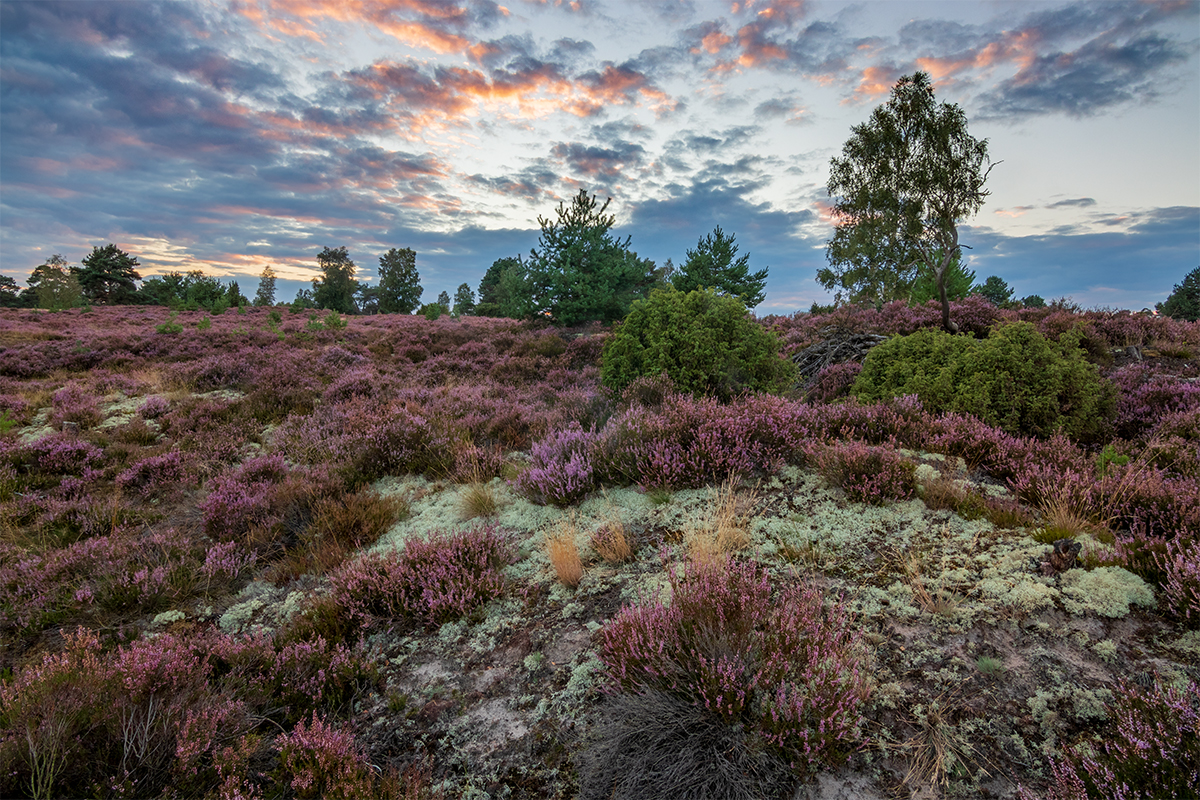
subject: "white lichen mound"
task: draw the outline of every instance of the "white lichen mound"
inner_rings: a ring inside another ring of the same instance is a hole
[[[1064,608],[1071,614],[1084,614],[1090,611],[1102,616],[1113,618],[1123,617],[1129,614],[1131,604],[1152,608],[1156,605],[1152,589],[1138,576],[1120,567],[1100,567],[1090,571],[1079,569],[1070,570],[1061,575],[1060,583]]]

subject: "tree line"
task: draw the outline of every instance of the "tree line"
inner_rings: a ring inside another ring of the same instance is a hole
[[[978,283],[965,263],[957,225],[978,213],[990,193],[984,186],[993,167],[986,140],[969,135],[966,115],[957,104],[937,103],[929,74],[920,72],[899,79],[886,102],[875,109],[867,122],[854,126],[840,156],[832,158],[827,186],[836,228],[825,249],[829,265],[817,271],[817,282],[835,295],[833,306],[812,305],[813,313],[849,303],[879,306],[889,301],[940,302],[944,328],[955,332],[949,302],[975,293],[1000,306],[1042,307],[1046,301],[1036,294],[1019,299],[999,275]],[[316,257],[321,275],[292,302],[293,309],[312,307],[352,314],[419,312],[432,319],[444,314],[546,319],[566,326],[621,320],[655,288],[670,288],[685,293],[704,288],[737,299],[749,310],[762,303],[768,269],[750,273],[747,255],[739,255],[735,239],[719,226],[690,249],[679,269],[669,260],[661,267],[631,250],[631,238],[614,236],[615,216],[607,212],[610,204],[581,189],[568,204],[561,201],[553,218],[539,216],[540,237],[528,255],[498,258],[481,278],[478,295],[464,282],[452,298],[443,290],[435,302],[422,305],[416,254],[411,248],[391,249],[380,258],[377,284],[357,281],[357,269],[345,247],[323,249]],[[89,303],[145,303],[219,310],[250,304],[233,281],[227,285],[198,271],[149,277],[138,287],[137,259],[109,244],[84,258],[80,267],[69,267],[58,254],[34,270],[24,291],[9,277],[0,277],[0,305],[67,308]],[[1194,320],[1200,317],[1200,268],[1196,268],[1157,309],[1169,315]],[[264,268],[253,305],[274,305],[275,272]]]

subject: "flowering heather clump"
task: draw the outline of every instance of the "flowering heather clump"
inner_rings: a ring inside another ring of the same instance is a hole
[[[1183,798],[1200,796],[1200,687],[1193,681],[1183,690],[1157,683],[1147,691],[1122,681],[1109,708],[1110,722],[1101,736],[1090,738],[1087,746],[1064,747],[1065,758],[1051,764],[1055,782],[1048,797],[1052,800],[1150,800],[1154,798]]]
[[[51,422],[54,427],[61,427],[63,422],[74,422],[82,428],[91,428],[103,420],[96,398],[77,383],[71,383],[55,392],[52,399],[52,407]]]
[[[136,492],[144,496],[150,496],[158,492],[175,490],[188,483],[188,458],[177,449],[162,454],[148,457],[137,462],[119,474],[116,479],[117,485],[124,491]]]
[[[830,483],[843,489],[850,500],[880,505],[890,500],[910,500],[916,493],[915,465],[887,447],[866,445],[860,442],[844,442],[822,449],[813,448],[812,455],[820,471]]]
[[[277,455],[257,458],[246,462],[232,474],[217,477],[212,480],[209,494],[200,504],[207,533],[219,539],[229,539],[242,535],[253,526],[264,526],[276,522],[274,505],[275,487],[287,477],[288,469],[282,457]]]
[[[290,784],[297,798],[338,798],[342,800],[357,800],[372,795],[372,781],[365,757],[357,747],[352,733],[334,727],[319,719],[314,710],[311,722],[307,724],[301,719],[292,731],[281,736],[278,741],[282,774],[291,777]]]
[[[80,475],[91,466],[97,465],[103,461],[103,451],[91,443],[69,435],[51,434],[37,440],[28,446],[27,451],[32,457],[33,465],[42,473],[58,475]]]
[[[168,412],[170,406],[169,401],[164,397],[160,395],[154,395],[147,398],[139,407],[138,412],[143,419],[156,419]]]
[[[456,533],[433,533],[428,540],[409,540],[403,551],[369,555],[346,565],[330,577],[332,595],[353,617],[365,624],[376,618],[393,618],[430,627],[466,616],[481,604],[501,594],[505,585],[501,571],[512,559],[511,549],[500,528],[490,525]]]
[[[1143,437],[1167,414],[1195,411],[1200,408],[1200,385],[1168,376],[1153,376],[1148,366],[1140,365],[1131,365],[1113,373],[1112,380],[1118,386],[1116,432],[1122,437],[1132,439]]]
[[[846,396],[849,392],[862,368],[861,362],[848,361],[826,366],[816,375],[811,385],[806,389],[805,398],[808,402],[821,403],[827,403]]]
[[[1189,538],[1177,537],[1165,543],[1165,552],[1154,554],[1156,565],[1165,576],[1161,586],[1170,615],[1193,628],[1200,627],[1200,538]]]
[[[579,501],[597,486],[592,466],[591,449],[598,436],[594,433],[583,431],[577,424],[567,429],[553,433],[544,440],[533,445],[531,453],[532,465],[518,477],[517,488],[534,502],[542,504],[566,505]]]
[[[210,581],[216,579],[235,580],[245,570],[253,566],[257,559],[256,553],[249,551],[239,543],[231,541],[216,543],[207,550],[201,570],[201,574]]]
[[[44,654],[40,662],[21,669],[12,679],[0,683],[0,712],[5,724],[0,730],[0,761],[7,767],[0,775],[0,795],[44,797],[67,796],[80,793],[96,777],[88,773],[107,741],[99,735],[111,721],[111,669],[102,656],[99,640],[95,634],[81,629],[76,634],[64,633],[65,645],[61,652]]]
[[[837,763],[855,748],[861,707],[869,692],[868,676],[860,667],[859,637],[844,606],[823,607],[821,590],[812,585],[794,585],[773,593],[765,570],[749,562],[738,562],[726,556],[694,563],[687,575],[669,574],[674,591],[670,606],[653,603],[625,607],[601,631],[601,656],[613,690],[635,694],[650,691],[669,693],[731,724],[742,724],[783,756],[797,770],[809,770],[823,763]]]

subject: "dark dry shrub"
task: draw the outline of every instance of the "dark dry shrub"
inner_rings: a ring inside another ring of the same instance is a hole
[[[644,375],[633,380],[622,391],[620,397],[620,405],[625,408],[636,405],[648,408],[660,408],[668,398],[676,394],[678,390],[671,378],[665,372],[658,375]]]
[[[782,393],[792,387],[796,365],[779,355],[780,344],[776,335],[754,320],[737,298],[721,296],[710,290],[681,293],[672,288],[652,291],[648,299],[634,302],[629,313],[604,348],[600,375],[604,384],[618,393],[639,377],[668,374],[681,391],[716,396],[725,400],[746,392]]]
[[[407,505],[402,498],[384,496],[370,490],[365,490],[352,494],[318,500],[315,505],[313,520],[305,535],[312,540],[331,539],[347,549],[358,549],[374,543],[396,521],[407,515]]]
[[[887,341],[870,351],[852,391],[865,403],[911,394],[917,395],[927,411],[968,413],[1013,435],[1029,435],[1046,438],[1059,431],[1081,441],[1095,440],[1107,431],[1115,405],[1114,388],[1084,359],[1073,331],[1063,335],[1059,343],[1048,341],[1029,323],[1011,323],[996,328],[985,341],[928,330]]]
[[[581,800],[640,800],[644,798],[760,800],[785,796],[797,779],[783,760],[765,751],[743,728],[666,692],[650,690],[636,695],[610,695],[605,701],[599,721],[590,728],[587,745],[578,758]]]

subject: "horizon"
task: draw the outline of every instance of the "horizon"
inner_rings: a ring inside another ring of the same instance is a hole
[[[613,199],[617,233],[642,257],[681,264],[688,249],[718,225],[735,237],[752,270],[770,268],[761,315],[793,313],[832,299],[815,281],[831,231],[825,187],[829,161],[904,73],[930,72],[938,100],[960,104],[995,162],[986,207],[959,227],[977,283],[997,274],[1020,296],[1067,297],[1087,308],[1154,308],[1200,260],[1200,2],[802,2],[520,2],[507,9],[488,0],[249,0],[245,2],[4,2],[0,3],[0,272],[24,286],[31,270],[57,252],[73,264],[110,241],[139,259],[141,276],[198,269],[253,293],[264,265],[275,268],[280,301],[311,285],[321,247],[347,247],[363,281],[374,281],[379,256],[391,248],[414,248],[426,303],[466,282],[474,291],[493,260],[530,252],[540,233],[537,222],[581,189]]]

